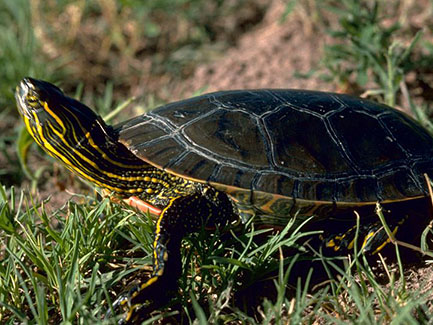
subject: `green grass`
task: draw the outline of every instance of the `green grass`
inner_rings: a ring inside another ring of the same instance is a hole
[[[35,35],[34,29],[30,22],[32,18],[30,3],[26,0],[4,0],[0,2],[0,42],[1,46],[0,53],[0,81],[0,107],[7,107],[11,114],[16,114],[15,110],[11,111],[14,107],[13,89],[17,82],[25,76],[30,76],[50,80],[54,80],[62,75],[57,68],[60,64],[60,60],[50,60],[45,56],[41,50],[42,44]],[[47,66],[47,61],[51,62]]]
[[[396,96],[399,91],[405,75],[416,70],[415,56],[411,55],[422,35],[421,30],[415,35],[409,45],[404,45],[399,37],[403,34],[404,30],[398,21],[389,26],[383,24],[386,14],[382,7],[386,6],[384,2],[374,1],[362,3],[355,0],[343,0],[339,6],[325,5],[326,9],[335,14],[339,20],[338,28],[329,30],[330,35],[340,42],[336,44],[325,46],[325,53],[322,62],[328,72],[327,79],[336,81],[341,84],[354,83],[361,89],[366,88],[368,81],[374,88],[369,90],[368,95],[380,95],[382,101],[393,108],[397,102]]]
[[[379,284],[376,273],[361,254],[353,259],[351,267],[342,268],[333,260],[317,257],[330,272],[340,275],[331,277],[330,285],[314,291],[308,288],[312,278],[311,270],[305,269],[305,277],[287,286],[290,273],[297,267],[299,255],[284,255],[287,249],[295,248],[306,234],[290,224],[282,231],[263,242],[264,230],[254,230],[254,223],[237,232],[216,233],[212,236],[205,230],[184,239],[183,252],[184,272],[179,282],[182,294],[173,297],[173,311],[156,315],[155,318],[173,317],[182,323],[238,323],[257,324],[310,323],[320,319],[330,322],[377,323],[396,323],[414,324],[428,317],[429,292],[422,294],[415,290],[408,291],[400,277],[403,266],[400,261],[393,272],[383,263],[388,285]],[[103,317],[108,306],[127,286],[131,279],[143,278],[144,271],[140,271],[140,265],[151,265],[151,248],[154,223],[148,217],[112,203],[107,199],[98,202],[91,197],[76,197],[81,203],[69,202],[64,207],[48,215],[43,202],[34,201],[31,196],[17,193],[12,189],[1,188],[0,220],[2,255],[0,270],[0,323],[11,324],[18,321],[39,324],[55,323],[104,324]],[[238,290],[255,294],[265,299],[248,305],[234,299]]]

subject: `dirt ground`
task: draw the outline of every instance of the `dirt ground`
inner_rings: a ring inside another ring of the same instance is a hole
[[[307,73],[317,65],[327,38],[325,35],[316,34],[312,25],[301,20],[301,12],[298,12],[293,20],[282,23],[280,21],[286,6],[284,1],[277,0],[272,2],[262,22],[252,30],[241,37],[238,42],[236,47],[230,49],[219,59],[212,63],[199,66],[191,77],[175,87],[174,95],[181,93],[188,96],[206,85],[206,92],[231,89],[278,88],[296,88],[313,89],[325,91],[336,91],[331,85],[315,78],[304,79],[296,77],[294,73]]]

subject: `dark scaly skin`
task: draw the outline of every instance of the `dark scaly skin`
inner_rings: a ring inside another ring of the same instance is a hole
[[[100,187],[112,191],[121,198],[131,195],[139,195],[144,200],[163,209],[157,223],[155,233],[152,277],[145,283],[132,291],[128,299],[120,298],[115,305],[130,305],[124,321],[133,323],[145,318],[150,311],[162,306],[171,298],[171,294],[176,288],[181,271],[180,258],[180,242],[186,233],[198,230],[202,226],[222,226],[235,217],[233,206],[228,196],[206,185],[190,181],[165,172],[147,164],[136,157],[116,140],[116,136],[100,117],[84,105],[66,96],[56,87],[48,83],[25,78],[17,88],[16,97],[19,110],[25,122],[28,131],[35,140],[48,154],[61,161],[70,170]]]
[[[162,213],[157,223],[155,240],[154,245],[155,249],[154,254],[154,268],[151,279],[137,288],[127,300],[123,300],[123,304],[128,303],[129,309],[126,319],[127,322],[135,323],[144,318],[152,311],[168,302],[177,286],[177,280],[181,273],[180,243],[185,234],[199,230],[204,225],[208,227],[224,226],[230,219],[235,217],[232,205],[230,201],[226,195],[211,188],[204,186],[200,192],[192,195],[180,197],[172,199]],[[150,297],[158,297],[152,304],[146,305]],[[156,281],[159,286],[152,285]],[[161,297],[161,292],[167,293]],[[165,273],[164,270],[170,270]]]

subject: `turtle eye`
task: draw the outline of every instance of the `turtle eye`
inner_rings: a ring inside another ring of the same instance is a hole
[[[29,103],[33,103],[38,101],[37,97],[32,95],[28,95],[27,98],[26,98]]]
[[[43,107],[42,103],[41,102],[38,97],[37,97],[33,95],[28,95],[26,98],[27,103],[30,107],[35,108]]]

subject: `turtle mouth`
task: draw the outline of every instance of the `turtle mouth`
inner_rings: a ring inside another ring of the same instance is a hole
[[[39,97],[34,84],[31,78],[24,78],[19,84],[16,88],[15,94],[15,98],[17,103],[18,110],[20,114],[28,118],[31,118],[31,111],[40,108],[39,101]]]

